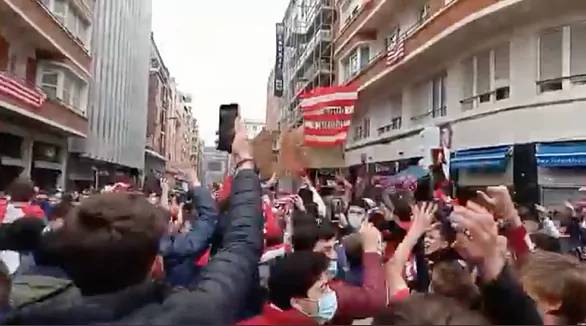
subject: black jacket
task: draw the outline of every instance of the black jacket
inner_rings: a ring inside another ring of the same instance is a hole
[[[484,313],[494,324],[501,325],[542,325],[543,321],[537,310],[535,302],[526,294],[521,286],[512,274],[509,268],[505,267],[497,279],[487,284],[483,285],[482,290]]]
[[[42,305],[32,306],[17,312],[8,317],[8,323],[29,324],[67,324],[116,323],[128,325],[154,325],[188,324],[193,325],[218,324],[233,324],[235,320],[234,312],[239,311],[245,300],[247,290],[252,281],[262,249],[262,232],[261,191],[259,179],[252,170],[245,170],[238,173],[234,180],[229,214],[231,218],[231,222],[226,231],[223,241],[222,249],[201,272],[198,284],[193,290],[178,290],[170,293],[162,287],[150,282],[127,288],[119,292],[103,295],[83,297],[75,299],[57,298]]]

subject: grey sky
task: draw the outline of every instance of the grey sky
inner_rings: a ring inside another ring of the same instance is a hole
[[[153,0],[153,29],[156,41],[171,75],[175,77],[181,90],[191,93],[194,98],[194,113],[200,122],[200,129],[207,145],[212,145],[215,137],[219,104],[237,102],[241,105],[243,116],[247,118],[264,120],[266,104],[266,86],[268,75],[275,61],[275,23],[282,19],[289,0]]]

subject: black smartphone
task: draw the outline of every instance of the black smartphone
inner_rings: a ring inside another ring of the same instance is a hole
[[[219,115],[218,144],[217,149],[220,151],[224,151],[230,153],[232,149],[231,147],[234,139],[235,133],[235,127],[234,123],[239,114],[239,105],[234,103],[232,104],[226,104],[220,106]]]

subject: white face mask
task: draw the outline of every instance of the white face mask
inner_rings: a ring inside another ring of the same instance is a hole
[[[151,204],[156,205],[157,205],[159,201],[158,197],[149,197],[148,200]]]
[[[366,214],[365,210],[360,207],[356,206],[350,206],[348,210],[348,225],[354,229],[359,229],[366,216]]]

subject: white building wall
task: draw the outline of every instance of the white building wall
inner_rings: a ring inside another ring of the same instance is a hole
[[[480,40],[476,39],[462,40],[461,52],[456,51],[444,62],[435,62],[433,68],[426,67],[414,74],[400,76],[401,84],[385,85],[376,87],[396,90],[400,87],[402,94],[403,123],[401,130],[393,131],[387,144],[372,145],[364,147],[369,141],[353,142],[350,136],[347,145],[346,162],[348,166],[360,164],[361,153],[367,154],[371,162],[389,161],[417,156],[420,148],[416,134],[425,126],[451,123],[453,131],[453,149],[457,150],[520,143],[562,141],[586,139],[586,129],[583,124],[586,119],[586,85],[572,84],[569,80],[564,82],[564,90],[540,93],[537,87],[539,60],[539,33],[544,29],[586,20],[586,12],[574,12],[567,16],[551,18],[506,30]],[[465,70],[462,61],[483,50],[487,50],[499,45],[510,40],[510,99],[480,104],[472,110],[464,111],[460,102],[464,97]],[[446,69],[447,116],[434,119],[430,117],[421,121],[412,121],[412,117],[422,112],[421,101],[427,101],[417,94],[417,85],[423,80],[430,80],[440,69]],[[390,95],[385,92],[373,92],[368,89],[359,96],[365,96],[369,99],[360,98],[359,105],[369,106],[364,111],[375,117],[385,117],[387,113],[376,110],[385,110],[386,106],[378,104]],[[564,53],[563,76],[570,76],[570,56]],[[389,139],[389,135],[378,136],[377,132],[371,133],[371,140]],[[564,51],[570,51],[570,40],[567,35],[564,39]],[[401,25],[405,26],[411,17],[408,13]],[[352,128],[360,121],[354,118]]]

